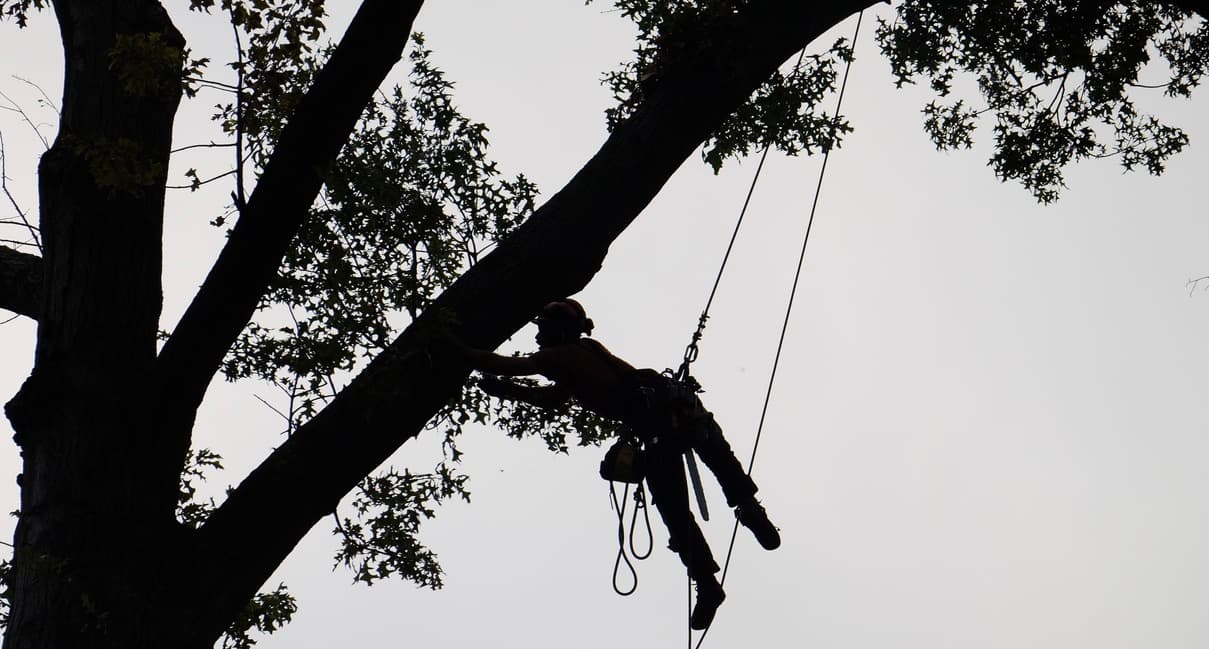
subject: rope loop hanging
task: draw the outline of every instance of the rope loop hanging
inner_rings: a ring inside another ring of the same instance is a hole
[[[629,534],[629,551],[636,560],[644,560],[650,556],[653,550],[654,544],[652,529],[650,523],[649,514],[643,485],[639,484],[636,489],[633,497],[635,504],[631,518]],[[646,550],[641,552],[636,549],[635,534],[638,529],[638,515],[641,510],[646,539]]]
[[[615,592],[623,597],[633,594],[638,586],[638,575],[631,558],[635,560],[643,560],[649,557],[654,549],[653,537],[643,485],[638,483],[633,494],[634,508],[632,512],[628,537],[629,552],[627,554],[627,533],[625,523],[625,515],[626,501],[629,496],[629,483],[625,486],[620,501],[617,496],[614,482],[610,481],[610,494],[615,512],[618,518],[617,538],[618,542],[618,551],[614,564],[612,585]],[[636,549],[635,532],[638,527],[638,516],[641,509],[646,536],[646,550],[641,552]],[[624,589],[619,582],[623,564],[630,577],[630,586]]]

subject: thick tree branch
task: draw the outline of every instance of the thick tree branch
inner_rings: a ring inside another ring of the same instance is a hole
[[[431,416],[456,394],[468,371],[429,346],[427,332],[452,320],[459,336],[476,347],[493,348],[526,323],[544,301],[578,291],[596,274],[611,242],[633,221],[681,164],[739,104],[789,56],[847,16],[872,3],[862,0],[818,4],[765,0],[753,2],[718,32],[702,35],[702,50],[665,71],[634,116],[613,132],[600,151],[516,233],[471,269],[316,417],[303,426],[246,479],[201,530],[199,557],[211,565],[210,599],[233,607],[245,601],[318,520],[332,511],[339,499],[407,440],[417,435]]]
[[[365,0],[332,56],[298,106],[283,132],[227,243],[186,313],[161,351],[157,364],[157,377],[164,392],[160,399],[162,416],[174,434],[183,433],[185,446],[193,416],[226,352],[253,313],[350,132],[374,92],[401,56],[422,0]]]
[[[40,257],[15,250],[0,245],[0,308],[37,320],[41,301],[40,296],[42,281],[42,261]]]

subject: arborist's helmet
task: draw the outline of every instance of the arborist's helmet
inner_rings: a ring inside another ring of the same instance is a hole
[[[590,334],[594,326],[592,320],[587,317],[585,308],[577,301],[569,298],[565,298],[548,303],[544,306],[540,314],[534,321],[540,326],[544,324],[550,324],[576,335],[583,334]]]

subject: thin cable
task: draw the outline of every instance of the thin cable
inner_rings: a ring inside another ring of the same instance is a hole
[[[686,350],[685,355],[678,378],[683,379],[688,375],[689,366],[697,358],[697,345],[701,338],[708,319],[710,310],[718,289],[744,220],[771,146],[771,141],[764,146],[756,169],[742,205],[741,209],[707,299],[706,305],[699,317],[697,327]],[[800,69],[807,48],[802,48],[794,65],[794,71]]]
[[[752,198],[770,148],[770,144],[766,144],[762,152],[756,169],[742,205],[739,216],[730,238],[703,311],[703,315],[708,314],[720,284],[723,275]]]
[[[688,649],[693,649],[691,619],[691,615],[693,607],[693,593],[692,582],[691,578],[687,582],[687,602],[686,631],[687,645]]]
[[[739,216],[725,252],[717,274],[703,311],[703,315],[708,314],[717,291],[726,266],[729,259],[748,208],[769,151],[771,147],[771,142],[765,144],[754,175],[742,205]],[[804,47],[800,52],[794,67],[795,71],[800,69],[806,51]]]
[[[803,267],[808,244],[821,192],[824,176],[832,147],[830,142],[825,149],[807,224],[781,330],[754,443],[747,469],[749,476],[753,467],[771,396],[772,389],[779,364]],[[846,87],[853,57],[851,55],[846,65],[832,121],[832,139],[834,142],[836,124]],[[863,16],[863,9],[858,16],[852,40],[854,48],[858,36]]]
[[[772,391],[788,328],[791,314],[804,263],[807,246],[817,208],[823,180],[832,146],[825,149],[811,208],[790,293],[775,355],[747,470],[748,475],[751,474],[771,398]],[[853,58],[851,55],[845,69],[837,99],[832,125],[834,139],[835,125],[838,120]],[[719,583],[724,584],[726,579],[737,535],[739,521],[735,520],[727,553]],[[863,9],[858,16],[852,39],[852,47],[855,48],[863,16]],[[699,649],[709,629],[708,626],[702,633],[696,645]]]

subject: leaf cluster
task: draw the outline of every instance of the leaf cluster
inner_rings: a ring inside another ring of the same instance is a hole
[[[190,10],[208,13],[218,10],[228,18],[235,36],[238,53],[236,60],[226,64],[236,75],[236,85],[212,82],[199,78],[199,71],[209,61],[202,59],[190,63],[188,77],[193,88],[198,82],[226,91],[232,96],[229,100],[216,105],[214,117],[224,132],[237,137],[240,141],[238,167],[247,162],[258,168],[263,166],[282,128],[305,93],[330,51],[331,46],[320,44],[325,28],[325,0],[190,0]]]
[[[231,379],[254,377],[284,386],[299,399],[299,415],[305,419],[335,390],[335,378],[384,350],[401,325],[415,317],[489,246],[512,231],[533,210],[537,188],[522,176],[505,180],[487,154],[486,127],[458,113],[450,94],[453,85],[430,63],[430,53],[417,35],[410,57],[413,67],[409,95],[400,86],[377,97],[365,111],[325,183],[321,198],[312,210],[261,305],[262,316],[245,331],[228,356],[223,372]],[[287,316],[275,326],[269,326],[273,313]]]
[[[100,188],[115,194],[122,193],[135,196],[163,182],[166,176],[166,168],[163,162],[145,150],[142,144],[130,138],[111,138],[100,136],[84,138],[67,133],[62,135],[65,142],[73,152],[85,160],[94,183]]]
[[[430,472],[420,474],[389,468],[363,481],[358,487],[352,502],[353,516],[337,518],[336,534],[342,544],[335,559],[353,571],[355,580],[370,585],[382,579],[400,577],[432,589],[443,586],[443,572],[435,554],[418,540],[421,523],[434,517],[439,505],[455,496],[469,503],[468,477],[455,469],[462,456],[455,443],[466,425],[491,422],[504,429],[509,436],[518,439],[537,437],[553,452],[568,453],[568,435],[576,436],[578,446],[598,445],[620,433],[620,424],[598,416],[571,402],[551,411],[517,401],[501,401],[490,399],[477,389],[466,386],[459,398],[449,404],[429,422],[427,429],[442,432],[444,459]],[[520,384],[535,385],[536,380],[514,379]]]
[[[569,451],[568,434],[576,437],[576,446],[598,446],[623,432],[623,425],[613,420],[604,418],[580,406],[572,400],[557,408],[550,409],[542,408],[519,401],[492,399],[490,413],[491,419],[511,437],[518,439],[533,437],[541,439],[550,451],[564,454]],[[513,382],[530,388],[539,384],[536,380],[524,378],[512,378]]]
[[[15,20],[19,27],[23,28],[27,26],[28,16],[31,10],[40,10],[50,5],[49,0],[0,0],[0,20],[7,19]]]
[[[353,570],[355,580],[370,585],[379,580],[395,576],[412,581],[419,585],[434,589],[441,588],[443,572],[434,553],[420,542],[417,537],[422,522],[435,516],[437,506],[451,497],[457,496],[468,502],[469,494],[465,485],[468,477],[456,473],[448,463],[442,461],[431,473],[415,474],[406,469],[401,472],[392,468],[367,478],[359,485],[351,505],[355,516],[340,519],[336,531],[342,543],[335,560]]]
[[[248,649],[256,644],[256,637],[251,633],[255,631],[265,634],[271,634],[292,620],[293,616],[297,611],[296,599],[287,591],[285,584],[279,584],[274,591],[259,593],[244,607],[221,637],[218,644],[224,649]]]
[[[222,469],[222,457],[209,449],[200,449],[190,449],[187,453],[181,474],[176,513],[178,521],[191,528],[197,528],[208,518],[215,508],[215,503],[213,499],[197,501],[197,485],[206,480],[207,471]]]
[[[852,60],[852,47],[845,39],[840,39],[824,53],[801,57],[790,70],[773,74],[707,138],[702,147],[702,157],[717,173],[726,161],[747,155],[750,151],[773,147],[789,155],[827,149],[838,144],[841,137],[852,129],[841,116],[830,116],[818,108],[822,99],[836,88],[837,64]],[[616,105],[606,110],[607,125],[613,129],[632,114],[668,71],[709,48],[714,40],[725,37],[733,28],[733,17],[749,0],[615,0],[614,5],[621,15],[635,23],[638,33],[634,58],[604,76],[603,82],[613,94]]]
[[[386,348],[400,329],[426,309],[434,299],[490,247],[513,231],[534,209],[538,189],[522,175],[505,178],[488,155],[488,127],[461,114],[452,98],[453,85],[433,62],[422,35],[415,35],[408,57],[411,67],[407,86],[380,92],[365,110],[325,181],[322,192],[260,305],[259,316],[245,330],[223,364],[229,380],[255,378],[277,385],[288,401],[281,413],[288,433],[315,414],[337,392],[344,379]],[[455,471],[461,455],[454,441],[467,423],[485,423],[490,412],[485,398],[477,390],[466,390],[462,398],[448,405],[428,425],[444,434],[444,459],[428,474],[390,467],[364,481],[357,489],[349,515],[336,518],[341,547],[335,559],[353,570],[356,580],[369,583],[395,575],[435,589],[441,585],[441,570],[435,555],[417,539],[421,523],[434,515],[437,506],[454,495],[468,500],[467,477]],[[271,146],[275,132],[241,112],[238,128],[261,147]],[[320,66],[326,50],[318,50],[312,66]],[[276,100],[292,101],[288,92]]]
[[[1053,202],[1064,185],[1063,170],[1070,162],[1088,158],[1117,157],[1128,171],[1140,166],[1156,176],[1163,171],[1166,161],[1189,142],[1186,133],[1139,109],[1130,93],[1140,89],[1161,88],[1166,97],[1188,97],[1209,67],[1209,24],[1170,4],[1137,1],[1049,0],[1029,3],[1022,0],[986,0],[968,3],[912,0],[900,5],[893,21],[880,21],[876,38],[900,86],[924,79],[941,98],[952,96],[959,74],[973,78],[986,108],[974,109],[962,99],[931,103],[923,109],[925,128],[939,149],[970,148],[981,115],[991,113],[995,149],[989,163],[1001,179],[1021,182],[1041,203]],[[1165,75],[1163,83],[1142,84],[1142,74]]]
[[[247,649],[257,643],[252,631],[270,634],[287,624],[297,610],[295,598],[289,593],[284,584],[280,584],[274,591],[258,593],[245,606],[222,636],[219,644],[224,649]],[[210,471],[223,469],[221,455],[207,449],[188,450],[181,474],[177,510],[177,518],[182,524],[197,529],[210,515],[217,506],[212,498],[204,501],[197,500],[197,486],[206,480]]]
[[[126,92],[137,97],[160,97],[170,99],[177,93],[181,85],[185,53],[181,48],[165,42],[160,32],[117,34],[115,42],[108,52],[110,70],[116,75]]]
[[[786,73],[776,72],[764,83],[706,140],[703,152],[704,159],[717,174],[726,160],[746,156],[754,149],[761,150],[770,147],[789,155],[796,155],[804,150],[809,155],[817,150],[825,152],[839,144],[842,137],[853,129],[843,116],[833,116],[815,108],[836,88],[837,63],[852,60],[852,46],[844,39],[839,39],[825,55],[805,55]]]
[[[437,507],[454,496],[469,503],[468,477],[456,469],[463,455],[455,443],[468,423],[486,424],[486,397],[476,390],[464,387],[460,398],[453,400],[428,422],[426,429],[443,434],[442,450],[443,458],[429,473],[416,474],[405,468],[402,473],[391,466],[359,483],[352,503],[353,517],[342,517],[335,513],[336,533],[341,545],[335,560],[354,571],[354,580],[370,585],[385,578],[398,577],[432,589],[442,588],[444,574],[435,554],[418,540],[421,523],[436,516]]]

